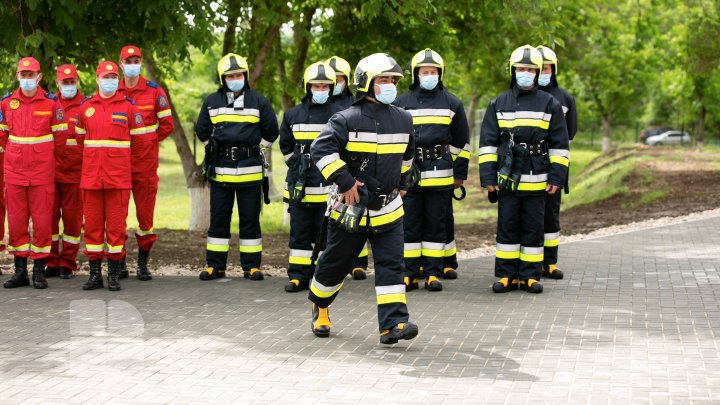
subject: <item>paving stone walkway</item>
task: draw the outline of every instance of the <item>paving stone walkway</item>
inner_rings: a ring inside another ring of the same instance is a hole
[[[348,281],[332,309],[333,337],[319,340],[309,331],[309,307],[305,294],[283,293],[284,279],[272,278],[258,283],[238,278],[207,282],[187,277],[160,277],[151,282],[125,281],[121,293],[79,290],[84,280],[50,280],[50,290],[0,290],[0,403],[270,403],[482,403],[486,404],[587,403],[708,403],[720,401],[720,356],[717,344],[720,331],[720,217],[563,245],[560,253],[565,280],[547,280],[541,296],[520,292],[492,294],[492,257],[463,261],[458,281],[446,281],[443,293],[415,291],[408,295],[411,318],[421,328],[417,339],[388,347],[379,344],[372,280]]]

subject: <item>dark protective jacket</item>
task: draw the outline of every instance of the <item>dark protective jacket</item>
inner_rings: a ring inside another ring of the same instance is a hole
[[[548,86],[540,87],[540,89],[553,95],[561,104],[567,127],[569,139],[573,140],[577,131],[578,120],[575,100],[573,96],[563,89],[550,83]]]
[[[345,89],[340,95],[333,97],[333,101],[343,109],[349,108],[353,103],[355,98],[353,94],[349,90]]]
[[[399,96],[393,104],[405,109],[413,116],[413,123],[416,148],[447,147],[449,151],[437,159],[424,159],[416,153],[415,162],[420,171],[419,186],[425,188],[430,187],[434,189],[452,189],[454,179],[467,179],[469,159],[469,127],[462,102],[456,97],[439,85],[435,89],[428,91],[418,86]]]
[[[515,144],[537,144],[543,141],[547,151],[546,155],[536,154],[525,158],[520,169],[522,174],[517,191],[535,193],[544,192],[548,183],[560,187],[565,184],[569,161],[569,139],[561,105],[556,99],[546,92],[538,91],[535,87],[531,90],[521,90],[516,84],[513,88],[501,94],[490,102],[486,110],[481,128],[479,155],[480,178],[482,187],[498,184],[498,167],[502,165],[506,155],[508,135],[512,134]]]
[[[287,110],[284,114],[280,129],[280,136],[279,145],[288,169],[283,196],[285,202],[290,202],[290,195],[287,186],[292,186],[304,171],[304,196],[301,203],[311,204],[326,205],[327,195],[331,184],[323,177],[310,158],[310,145],[317,137],[332,115],[344,109],[335,103],[329,101],[324,104],[314,104],[306,98],[302,103]]]
[[[391,105],[378,104],[363,100],[347,109],[334,114],[311,146],[312,158],[324,178],[338,185],[339,191],[344,192],[351,189],[357,179],[369,183],[368,177],[374,179],[381,185],[378,195],[391,195],[395,189],[406,189],[415,149],[411,115],[402,109]],[[367,210],[360,222],[361,227],[369,226],[377,233],[398,223],[403,218],[402,199],[399,195],[378,210]],[[337,212],[332,212],[330,218],[337,217]]]
[[[195,127],[196,136],[206,145],[212,140],[216,141],[218,148],[237,147],[255,147],[260,146],[267,149],[277,139],[279,131],[277,118],[270,103],[265,97],[246,87],[240,95],[232,99],[222,89],[208,96],[203,103]],[[230,186],[250,186],[262,184],[263,174],[262,160],[259,155],[255,154],[238,160],[234,160],[219,155],[215,162],[215,173],[209,178],[212,181]]]

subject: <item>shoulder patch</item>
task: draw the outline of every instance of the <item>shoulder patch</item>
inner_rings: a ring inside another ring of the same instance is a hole
[[[57,98],[53,93],[47,92],[44,95],[46,98],[54,100],[57,100]]]
[[[148,87],[154,88],[158,88],[158,87],[157,83],[156,83],[152,81],[147,81],[146,84]]]
[[[135,105],[135,103],[131,98],[126,96],[125,99],[128,101],[133,105]]]
[[[135,125],[139,126],[143,124],[143,120],[141,114],[139,113],[135,113],[133,118],[134,120]]]
[[[158,104],[160,108],[164,108],[167,107],[168,104],[166,99],[164,95],[163,97],[162,95],[158,97]]]
[[[64,116],[63,115],[63,110],[61,109],[57,109],[55,113],[55,117],[57,121],[63,121]]]
[[[80,106],[81,105],[93,97],[91,96],[87,96],[80,102]]]

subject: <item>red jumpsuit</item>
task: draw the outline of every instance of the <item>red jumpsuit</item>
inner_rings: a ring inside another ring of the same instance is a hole
[[[75,129],[77,140],[83,151],[82,169],[80,182],[85,223],[84,235],[86,248],[84,252],[90,261],[106,259],[119,261],[123,259],[125,254],[124,250],[126,222],[131,185],[131,144],[134,140],[134,136],[142,134],[145,129],[140,113],[130,100],[118,92],[112,98],[104,99],[97,94],[81,104]]]
[[[136,208],[138,227],[136,234],[138,248],[145,251],[150,251],[157,237],[153,230],[153,218],[159,179],[157,173],[159,154],[159,143],[170,135],[174,128],[170,105],[166,94],[156,83],[148,81],[140,75],[137,85],[132,88],[127,88],[123,79],[120,82],[118,91],[133,100],[143,119],[143,124],[147,130],[141,134],[133,137],[132,150],[132,193]]]
[[[51,223],[54,188],[55,163],[54,150],[57,144],[64,139],[67,128],[62,107],[53,94],[44,92],[39,86],[35,96],[28,98],[18,89],[0,102],[0,145],[5,149],[4,172],[6,206],[7,210],[9,238],[8,247],[9,252],[17,257],[29,257],[34,260],[47,258],[50,253],[52,236]],[[29,232],[30,218],[32,221],[32,243]]]
[[[73,271],[77,271],[77,264],[76,257],[79,250],[83,219],[82,214],[82,198],[79,187],[82,162],[82,152],[76,138],[75,129],[80,103],[86,98],[79,93],[72,99],[64,99],[58,93],[56,96],[63,107],[65,117],[68,124],[67,137],[56,147],[55,154],[56,161],[55,182],[55,192],[52,216],[52,247],[47,267],[55,268],[64,267]],[[59,235],[59,224],[61,218],[63,223],[63,234]],[[59,241],[62,236],[62,250],[60,250]]]

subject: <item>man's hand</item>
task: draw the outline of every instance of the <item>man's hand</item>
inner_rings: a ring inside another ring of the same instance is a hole
[[[343,202],[347,205],[353,205],[359,202],[359,197],[357,189],[359,186],[363,186],[365,184],[358,181],[356,181],[352,188],[342,193],[339,198],[341,202]]]
[[[464,181],[463,179],[456,179],[458,178],[454,179],[454,189],[456,189],[463,185]]]
[[[499,186],[495,185],[490,185],[486,187],[485,187],[488,192],[492,192],[499,191]]]
[[[400,189],[399,194],[401,198],[405,196],[407,194],[407,190],[401,190]]]
[[[554,195],[559,189],[559,187],[555,185],[548,184],[548,185],[546,188],[546,192],[551,195]]]

